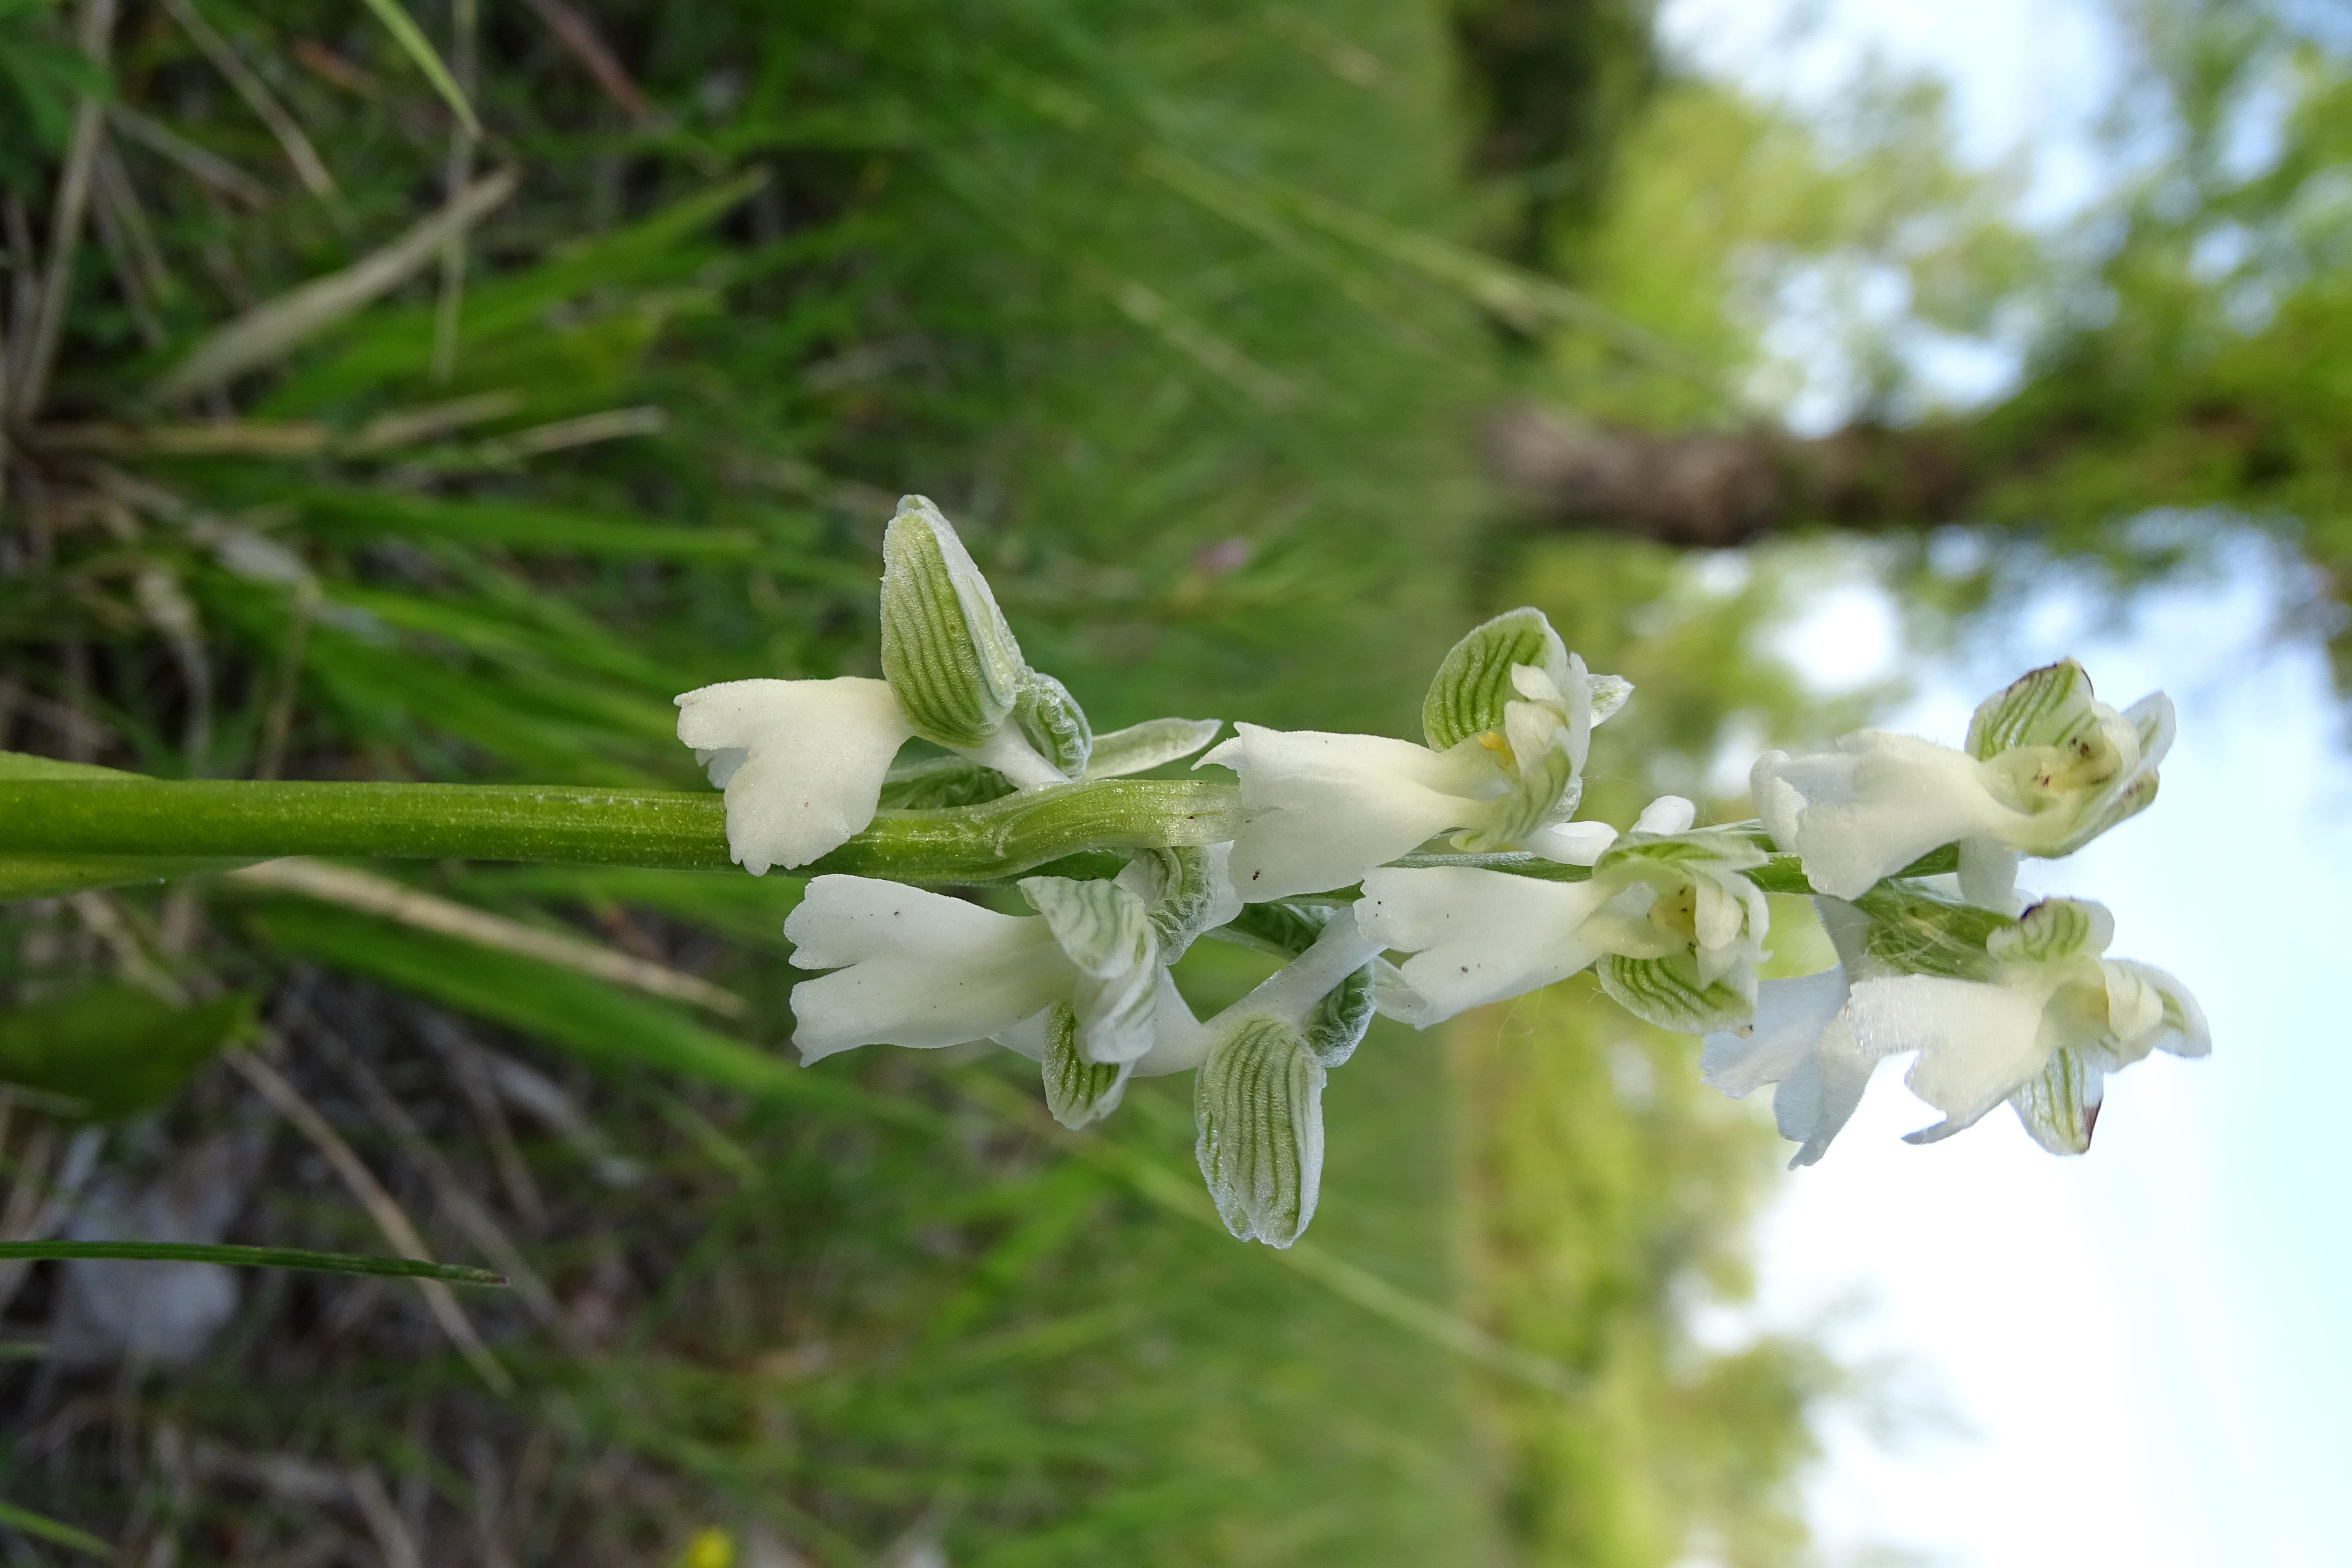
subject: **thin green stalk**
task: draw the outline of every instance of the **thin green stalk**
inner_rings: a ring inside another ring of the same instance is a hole
[[[713,793],[415,784],[342,784],[152,780],[122,779],[0,779],[0,867],[174,857],[244,862],[291,855],[608,864],[684,869],[726,869],[729,861],[722,797]],[[1060,858],[1092,850],[1209,844],[1234,837],[1239,817],[1237,789],[1213,781],[1115,780],[1046,788],[967,808],[881,814],[869,827],[802,873],[845,872],[916,882],[971,881],[1012,876]]]

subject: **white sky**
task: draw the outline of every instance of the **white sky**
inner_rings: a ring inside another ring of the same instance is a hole
[[[1968,1429],[1888,1448],[1859,1430],[1837,1429],[1813,1501],[1832,1561],[1860,1562],[1874,1544],[1908,1547],[1921,1562],[2001,1568],[2208,1568],[2223,1563],[2315,1568],[2352,1560],[2327,1500],[2352,1462],[2352,1345],[2341,1331],[2352,1283],[2347,1142],[2334,1124],[2352,1086],[2346,1024],[2325,998],[2352,926],[2335,897],[2352,876],[2352,763],[2318,650],[2267,645],[2276,575],[2251,549],[2205,580],[2146,602],[2129,627],[2100,629],[2069,585],[2054,582],[1998,646],[1916,670],[1918,697],[1888,725],[1957,742],[1978,698],[2030,667],[2072,652],[2118,706],[2160,686],[2180,705],[2181,729],[2155,807],[2065,863],[2028,863],[2027,885],[2106,901],[2118,921],[2115,952],[2172,970],[2201,998],[2217,1041],[2210,1061],[2150,1060],[2113,1079],[2093,1153],[2061,1161],[2031,1145],[2005,1111],[1948,1143],[1912,1149],[1897,1136],[1935,1118],[1888,1073],[1822,1164],[1792,1177],[1760,1240],[1765,1322],[1834,1321],[1833,1341],[1857,1357],[1897,1357]],[[2102,165],[2088,135],[2114,79],[2115,46],[2097,7],[2067,0],[1834,0],[1806,7],[1816,29],[1790,48],[1783,0],[1670,0],[1666,27],[1692,58],[1760,90],[1816,102],[1868,48],[1953,78],[1969,157],[1989,162],[2029,142],[2036,161],[2035,215],[2053,220],[2095,194]],[[1852,684],[1858,648],[1897,655],[1891,609],[1873,588],[1829,594],[1788,646],[1830,685]]]

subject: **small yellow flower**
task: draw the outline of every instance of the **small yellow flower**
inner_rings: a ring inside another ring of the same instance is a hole
[[[727,1531],[717,1527],[708,1527],[697,1533],[687,1545],[676,1560],[677,1568],[732,1568],[736,1561],[736,1549],[733,1538]]]

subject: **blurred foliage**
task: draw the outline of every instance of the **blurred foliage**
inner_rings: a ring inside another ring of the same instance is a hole
[[[2197,534],[2228,520],[2260,525],[2298,550],[2318,574],[2304,593],[2319,604],[2341,606],[2352,562],[2352,517],[2343,503],[2352,455],[2342,437],[2352,408],[2344,366],[2352,330],[2352,59],[2293,29],[2293,12],[2218,1],[2140,7],[2137,35],[2147,58],[2135,115],[2124,127],[2142,154],[2142,171],[2096,218],[2092,265],[2067,278],[2017,393],[1982,416],[1973,435],[1980,463],[2001,479],[1983,507],[1989,521],[2036,530],[2052,551],[2098,555],[2127,584],[2204,558]],[[2206,527],[2126,526],[2157,507],[2207,512]],[[2320,620],[2345,657],[2340,607]]]
[[[1676,348],[1684,359],[1669,367],[1599,353],[1591,340],[1564,335],[1549,345],[1547,382],[1568,405],[1592,418],[1665,431],[1725,424],[1810,400],[1866,417],[1917,416],[1919,392],[1901,351],[1926,332],[1973,337],[2001,326],[2000,310],[2042,276],[2047,262],[2009,217],[2019,183],[2008,174],[1970,172],[1955,162],[1949,102],[1941,83],[1870,68],[1841,95],[1833,116],[1801,119],[1713,80],[1675,79],[1627,135],[1619,155],[1620,179],[1601,221],[1576,235],[1564,263],[1593,300]]]
[[[1799,1562],[1807,1534],[1795,1481],[1813,1454],[1807,1410],[1837,1390],[1843,1375],[1813,1346],[1767,1336],[1727,1354],[1695,1344],[1685,1325],[1694,1296],[1745,1294],[1744,1230],[1780,1146],[1768,1131],[1696,1080],[1686,1039],[1654,1031],[1606,1008],[1594,987],[1579,982],[1458,1026],[1454,1047],[1467,1113],[1483,1124],[1468,1186],[1477,1295],[1487,1316],[1517,1342],[1554,1355],[1586,1380],[1570,1418],[1553,1403],[1514,1390],[1496,1400],[1515,1462],[1504,1507],[1529,1563],[1609,1567],[1674,1563],[1694,1549],[1738,1568]]]
[[[1655,0],[1457,0],[1454,20],[1466,95],[1477,133],[1472,147],[1473,169],[1488,178],[1499,247],[1531,265],[1557,265],[1562,238],[1598,221],[1616,190],[1620,147],[1641,117],[1663,73],[1654,36]]]

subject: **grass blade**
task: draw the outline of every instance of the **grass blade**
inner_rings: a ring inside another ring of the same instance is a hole
[[[649,994],[686,1002],[730,1016],[742,1016],[749,1005],[741,996],[694,975],[582,938],[528,925],[429,894],[392,880],[299,856],[270,861],[230,874],[241,885],[298,894],[496,950],[509,952]]]
[[[678,1007],[629,994],[608,984],[525,957],[484,949],[454,938],[391,926],[372,919],[314,907],[265,911],[254,918],[257,932],[279,951],[373,979],[561,1047],[593,1068],[617,1074],[649,1068],[756,1098],[824,1105],[907,1125],[929,1126],[929,1114],[906,1102],[874,1095],[833,1075],[815,1072],[705,1027]]]
[[[421,30],[394,0],[365,0],[368,6],[424,73],[470,135],[479,138],[483,130],[462,89]]]
[[[85,1531],[5,1501],[0,1501],[0,1525],[39,1539],[94,1556],[111,1557],[114,1549],[104,1541]]]
[[[513,194],[518,175],[505,169],[481,181],[393,242],[346,268],[299,287],[247,312],[209,336],[150,389],[153,399],[168,402],[215,388],[282,356],[306,340],[394,289],[436,258],[445,241],[465,231]]]
[[[474,1267],[398,1258],[330,1253],[299,1249],[241,1246],[100,1241],[0,1242],[0,1260],[88,1259],[205,1262],[233,1267],[273,1268],[319,1272],[422,1279],[470,1286],[504,1287],[509,1282],[499,1273]]]

